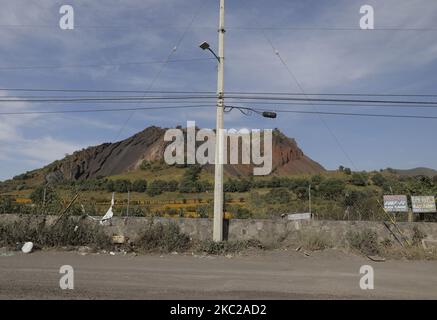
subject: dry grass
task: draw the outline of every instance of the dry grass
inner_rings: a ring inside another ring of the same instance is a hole
[[[4,246],[12,248],[19,246],[28,241],[34,242],[36,248],[62,247],[67,246],[90,246],[98,249],[109,248],[111,245],[111,238],[105,234],[100,226],[74,217],[65,218],[60,221],[54,226],[47,224],[45,217],[41,216],[28,215],[23,217],[19,220],[11,223],[0,225],[0,246]]]

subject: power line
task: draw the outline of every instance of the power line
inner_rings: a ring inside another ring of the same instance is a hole
[[[158,90],[122,90],[98,89],[94,90],[86,89],[70,89],[48,88],[0,88],[0,91],[4,91],[43,92],[76,92],[78,93],[82,92],[91,93],[168,93],[181,94],[185,93],[192,94],[216,94],[216,91],[180,91]],[[227,91],[227,94],[256,95],[276,95],[283,96],[281,95],[290,96],[364,96],[387,97],[437,97],[437,94],[392,94],[370,93],[343,93],[345,92],[316,93],[286,92],[264,92],[242,91]],[[207,58],[211,60],[215,58]]]
[[[166,59],[167,62],[168,62],[179,47],[186,36],[188,32],[192,26],[194,22],[202,10],[206,3],[206,0],[201,0],[200,4],[197,11],[195,13],[192,17],[187,26],[184,30],[182,34],[179,38],[175,45],[168,55]],[[136,111],[132,111],[120,128],[114,140],[118,140],[121,134],[131,119],[135,112]],[[147,89],[147,90],[151,90],[157,80],[158,79],[167,63],[166,63],[162,64],[160,68],[150,83]]]
[[[289,110],[269,110],[267,111],[271,111],[279,113],[286,113],[309,114],[329,115],[348,116],[370,117],[391,118],[397,118],[420,119],[437,119],[437,116],[432,116],[410,115],[404,115],[384,114],[380,114],[360,113],[356,113],[334,112],[312,111]],[[261,111],[263,110],[257,109]]]
[[[70,110],[37,111],[0,112],[0,115],[6,116],[7,115],[21,115],[44,114],[55,114],[78,113],[87,113],[110,112],[123,112],[128,111],[151,110],[180,109],[210,108],[215,108],[215,104],[206,104],[204,105],[191,105],[173,106],[151,107],[118,108],[96,109]],[[437,119],[437,116],[407,115],[384,114],[364,113],[333,112],[315,111],[290,110],[276,109],[270,109],[239,107],[231,106],[233,107],[227,107],[230,112],[229,108],[247,111],[252,111],[256,113],[265,112],[288,113],[320,115],[348,116],[367,117],[392,118],[421,119]],[[242,113],[249,116],[249,113]]]
[[[0,112],[0,115],[23,115],[46,114],[55,114],[78,113],[87,113],[110,112],[122,112],[126,111],[149,110],[153,110],[176,109],[180,109],[201,108],[214,107],[214,105],[211,104],[207,105],[193,105],[173,106],[151,107],[145,107],[123,108],[119,108],[97,109],[70,110],[64,110],[42,111],[29,111],[7,112]]]
[[[100,89],[102,90],[79,89],[52,89],[44,88],[40,89],[32,88],[0,88],[0,91],[23,92],[59,92],[82,93],[158,93],[181,94],[197,94],[195,93],[204,94],[215,94],[215,91],[173,91],[151,90],[108,90]],[[212,57],[208,59],[213,59]]]
[[[0,70],[16,70],[37,69],[52,69],[75,68],[92,68],[97,67],[118,66],[139,65],[156,64],[160,64],[182,62],[205,61],[213,60],[213,58],[187,58],[185,59],[175,59],[167,61],[159,60],[139,62],[134,62],[112,63],[93,64],[75,65],[63,65],[29,66],[0,66]]]
[[[306,99],[307,102],[311,100],[306,96],[305,91],[300,83],[288,65],[282,57],[279,51],[274,46],[272,41],[270,40],[265,32],[263,32],[264,37],[267,41],[278,58],[298,87]],[[319,119],[328,131],[342,152],[349,161],[353,167],[357,168],[356,167],[352,159],[346,151],[338,138],[325,120],[320,113],[318,115]],[[308,102],[313,106],[314,112],[319,112],[312,102]]]
[[[105,97],[101,96],[97,97],[88,97],[50,98],[31,98],[31,99],[12,97],[4,97],[0,98],[0,102],[5,103],[9,103],[24,102],[28,103],[55,102],[90,102],[123,101],[137,101],[160,100],[177,100],[200,99],[215,99],[216,95],[193,95],[171,96],[147,96],[111,96]],[[314,98],[277,97],[257,96],[226,95],[226,99],[243,100],[251,101],[254,100],[281,101],[304,102],[308,102],[307,104],[314,105],[309,103],[310,102],[325,103],[329,102],[331,104],[337,103],[360,104],[402,105],[412,105],[437,106],[437,101],[424,101],[402,100],[381,100],[359,99],[336,99]]]
[[[259,26],[239,26],[235,27],[229,27],[226,29],[233,30],[261,30],[268,31],[283,30],[306,31],[367,31],[365,32],[381,31],[437,31],[437,27],[412,27],[388,26],[376,27],[372,29],[367,30],[356,27],[350,27],[346,26],[342,27],[330,26],[320,27],[302,26],[303,27],[296,26],[279,26],[275,27]]]
[[[165,96],[147,97],[143,97],[140,96],[136,97],[105,97],[73,98],[65,99],[61,98],[59,99],[55,98],[49,99],[0,99],[1,104],[6,102],[11,103],[27,102],[25,103],[48,103],[55,102],[53,103],[62,102],[94,102],[99,103],[97,102],[116,101],[137,101],[160,100],[180,100],[203,99],[215,99],[215,96],[192,96],[180,97],[176,96],[170,97],[171,96],[163,97]]]
[[[284,97],[279,97],[257,96],[237,96],[227,95],[226,98],[240,99],[253,100],[262,100],[285,101],[289,101],[324,102],[350,103],[367,103],[390,104],[414,104],[433,105],[437,104],[437,101],[419,101],[397,100],[380,100],[358,99],[338,99],[316,98],[306,98]]]

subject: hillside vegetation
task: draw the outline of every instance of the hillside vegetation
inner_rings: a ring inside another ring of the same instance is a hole
[[[81,198],[70,208],[73,214],[82,214],[84,209],[87,214],[102,215],[108,208],[112,192],[116,193],[115,213],[119,215],[127,215],[128,190],[130,194],[129,215],[143,216],[147,215],[191,217],[211,217],[213,210],[213,176],[206,170],[199,166],[171,167],[158,163],[144,162],[140,169],[125,174],[102,178],[79,181],[64,181],[47,185],[41,184],[30,187],[21,187],[17,184],[6,183],[1,186],[0,213],[57,213],[68,204],[75,193],[79,192]],[[312,211],[317,219],[358,220],[377,220],[384,219],[384,214],[381,206],[383,194],[432,195],[437,194],[437,177],[419,176],[400,176],[390,171],[372,172],[352,172],[347,168],[341,167],[336,171],[315,174],[263,177],[226,177],[224,186],[227,216],[235,218],[266,218],[279,217],[284,214],[309,211],[309,193],[311,192]],[[434,213],[424,217],[429,220],[436,220]],[[400,214],[396,219],[405,221],[406,215]],[[44,187],[46,198],[44,202]]]

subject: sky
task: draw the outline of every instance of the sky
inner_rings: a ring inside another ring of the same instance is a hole
[[[226,4],[225,35],[225,91],[266,92],[421,94],[437,94],[437,3],[433,0],[284,0],[228,0]],[[0,0],[0,88],[119,90],[215,91],[217,78],[215,61],[197,46],[203,41],[208,41],[213,49],[217,49],[218,0],[130,0],[60,1]],[[436,168],[437,150],[434,144],[437,133],[437,120],[376,118],[281,113],[275,120],[252,116],[248,117],[235,111],[225,116],[225,128],[277,128],[296,140],[305,153],[328,169],[335,169],[342,165],[357,170],[371,170],[389,167],[402,169],[422,166]],[[164,127],[185,126],[187,121],[196,121],[196,125],[203,128],[215,128],[215,112],[213,108],[176,110],[145,110],[133,112],[33,115],[0,115],[0,181],[40,167],[75,151],[94,145],[123,139],[152,125]],[[122,104],[27,103],[0,103],[1,112],[47,110],[65,110],[100,107],[130,107]],[[370,108],[312,105],[292,107],[297,110],[386,113],[428,115],[437,116],[433,109]],[[375,31],[359,31],[360,8],[364,4],[373,5],[375,12]],[[61,30],[59,26],[59,8],[65,4],[72,5],[75,15],[75,30]],[[5,97],[22,96],[26,94],[3,89],[0,94]],[[71,66],[62,68],[41,68],[41,66]],[[169,58],[175,62],[159,63]]]

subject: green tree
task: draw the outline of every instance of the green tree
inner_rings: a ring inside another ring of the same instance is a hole
[[[41,205],[43,204],[44,200],[44,191],[45,193],[45,205],[49,205],[59,201],[59,198],[56,192],[52,187],[48,185],[47,186],[41,185],[43,186],[39,186],[31,193],[30,198],[34,204]]]
[[[115,180],[114,183],[114,191],[117,192],[121,193],[125,193],[131,190],[132,190],[132,185],[130,181],[125,179],[121,179],[119,180]]]
[[[147,189],[147,181],[145,180],[137,180],[133,182],[132,189],[133,191],[142,193],[146,191]]]
[[[166,192],[167,184],[165,181],[161,180],[155,180],[151,182],[146,191],[148,195],[153,197],[154,196],[162,194],[165,190]]]
[[[353,173],[350,180],[353,185],[358,186],[365,186],[367,185],[368,177],[366,173],[360,173],[357,172]]]
[[[382,174],[378,173],[374,174],[371,179],[374,185],[381,187],[385,184],[387,180],[386,179]]]
[[[331,199],[333,200],[342,195],[343,192],[345,188],[345,183],[343,180],[334,178],[330,178],[325,180],[320,184],[319,189],[320,194],[326,199]]]

